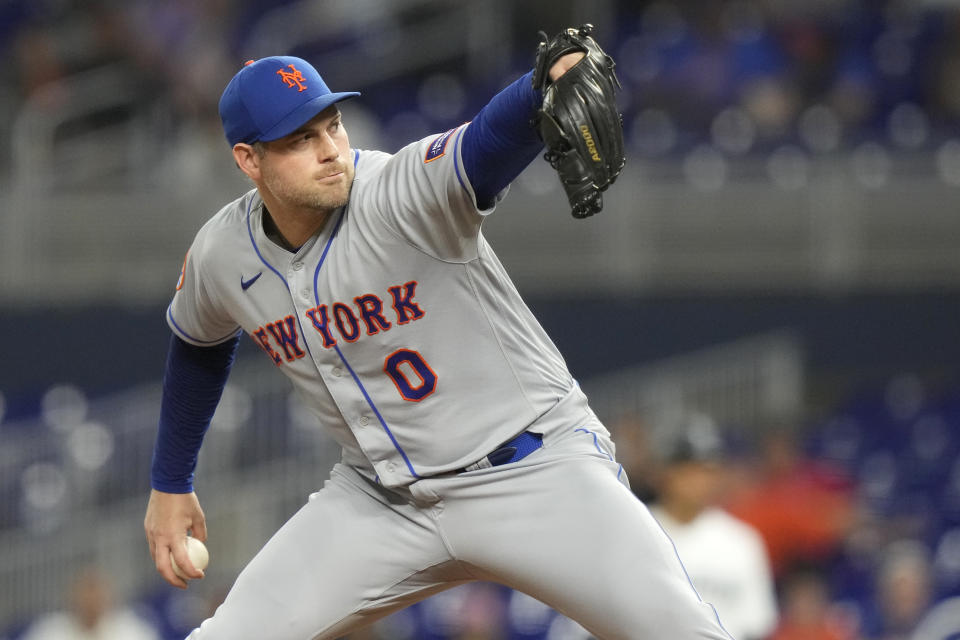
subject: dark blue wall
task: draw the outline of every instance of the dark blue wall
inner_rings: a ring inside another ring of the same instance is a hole
[[[793,329],[806,345],[812,371],[875,369],[943,368],[960,366],[960,293],[924,293],[926,294],[823,296],[741,296],[598,300],[532,300],[531,306],[560,347],[578,378],[608,370],[777,329]]]
[[[895,295],[781,296],[666,297],[627,299],[583,299],[529,298],[531,307],[560,348],[576,377],[583,379],[591,375],[775,329],[794,329],[805,343],[813,373],[831,371],[957,369],[960,362],[960,292]],[[6,395],[10,415],[33,411],[39,393],[51,383],[70,382],[95,395],[134,383],[157,380],[161,376],[169,333],[164,322],[164,307],[135,309],[98,307],[55,310],[2,310],[0,328],[4,337],[0,351],[0,390]],[[262,357],[250,340],[243,340],[239,359]]]

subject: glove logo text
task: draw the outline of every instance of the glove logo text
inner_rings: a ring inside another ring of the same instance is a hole
[[[600,162],[602,161],[597,150],[595,142],[588,126],[589,125],[580,125],[581,134],[586,144],[591,157],[596,162]]]

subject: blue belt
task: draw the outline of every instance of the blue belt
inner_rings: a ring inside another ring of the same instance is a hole
[[[502,444],[496,449],[478,461],[466,467],[456,470],[456,473],[460,473],[494,467],[519,461],[534,451],[542,447],[542,435],[526,431]]]

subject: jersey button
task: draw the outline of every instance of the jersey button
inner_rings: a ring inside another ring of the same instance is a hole
[[[339,367],[336,367],[332,370],[332,374],[336,377],[340,378],[343,374],[343,370]]]
[[[299,261],[297,261],[292,264],[292,268],[296,271],[298,271],[302,269],[303,265],[303,263]]]
[[[387,471],[391,473],[395,472],[397,467],[397,466],[394,462],[389,462],[386,466]]]
[[[309,300],[310,298],[310,289],[308,288],[303,288],[301,291],[302,296],[307,299]]]
[[[370,423],[370,419],[368,416],[364,415],[359,418],[359,424],[362,426],[366,426]]]

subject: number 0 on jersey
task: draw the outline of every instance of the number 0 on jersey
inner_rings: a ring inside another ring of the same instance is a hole
[[[399,349],[386,358],[384,364],[384,371],[391,377],[401,395],[406,401],[419,402],[431,394],[436,388],[438,377],[428,365],[419,352],[408,349]],[[409,374],[413,374],[414,381],[413,383]]]

